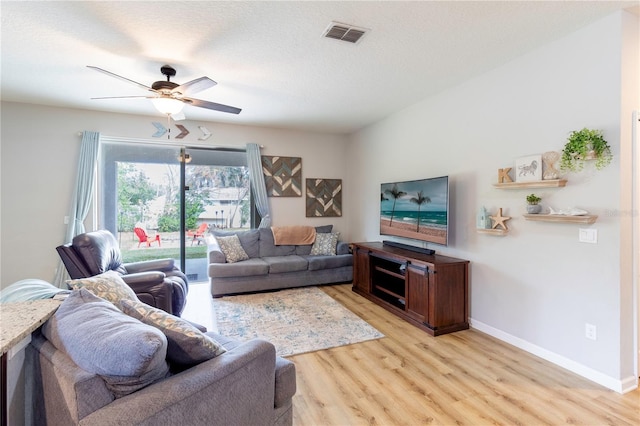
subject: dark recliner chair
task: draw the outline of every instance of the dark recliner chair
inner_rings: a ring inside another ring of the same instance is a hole
[[[78,235],[74,237],[71,244],[61,245],[56,248],[71,278],[76,279],[89,277],[113,270],[119,273],[124,281],[131,287],[142,302],[158,308],[176,316],[180,316],[185,306],[188,289],[188,281],[184,273],[175,264],[174,259],[163,259],[131,263],[122,263],[122,256],[116,239],[111,232],[104,230],[99,230]]]

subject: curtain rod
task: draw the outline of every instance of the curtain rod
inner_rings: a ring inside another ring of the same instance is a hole
[[[185,146],[185,147],[198,148],[223,149],[231,149],[244,150],[247,145],[239,146],[231,146],[213,145],[195,142],[187,142],[187,141],[180,143],[169,140],[142,139],[142,138],[117,137],[104,135],[100,134],[100,140],[108,142],[123,142],[143,144],[149,144],[164,145],[180,147]],[[77,135],[81,137],[84,132],[78,132]],[[258,145],[262,150],[266,147],[263,145]]]

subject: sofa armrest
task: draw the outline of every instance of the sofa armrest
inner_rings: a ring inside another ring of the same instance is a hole
[[[338,241],[336,248],[336,253],[337,255],[350,254],[350,244],[346,242],[340,241]]]
[[[122,280],[135,290],[136,292],[136,288],[141,289],[163,283],[166,277],[165,273],[157,271],[151,272],[145,272],[133,273],[121,276]]]
[[[164,259],[160,259],[145,261],[129,263],[122,264],[129,274],[134,273],[153,271],[171,271],[175,269],[175,260],[171,258]]]
[[[157,272],[144,272],[120,276],[124,282],[132,289],[139,299],[142,302],[163,310],[169,313],[173,313],[173,308],[172,304],[173,298],[173,285],[166,277],[165,273],[156,271]]]
[[[226,263],[226,258],[220,247],[218,241],[212,236],[210,235],[206,237],[207,251],[209,263]]]
[[[156,425],[161,424],[220,424],[235,425],[268,424],[274,415],[275,370],[276,364],[275,348],[271,343],[256,339],[244,343],[211,360],[207,361],[117,400],[81,420],[80,425],[115,424]]]
[[[277,408],[285,406],[292,398],[295,394],[297,389],[296,380],[295,363],[281,357],[276,357],[275,386],[275,407]]]

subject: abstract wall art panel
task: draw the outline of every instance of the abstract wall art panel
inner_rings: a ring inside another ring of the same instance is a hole
[[[262,156],[262,165],[268,197],[302,197],[302,162],[300,157]]]
[[[306,217],[342,217],[342,179],[337,179],[306,178]]]

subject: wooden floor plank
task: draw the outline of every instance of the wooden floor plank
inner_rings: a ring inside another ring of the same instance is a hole
[[[471,329],[436,337],[430,335],[353,292],[350,284],[319,287],[326,293],[383,333],[383,338],[331,349],[287,357],[296,364],[297,392],[293,399],[293,416],[295,426],[392,425],[590,425],[640,425],[640,390],[621,395],[539,358],[478,331]],[[212,328],[216,328],[208,284],[191,286],[184,317]]]

